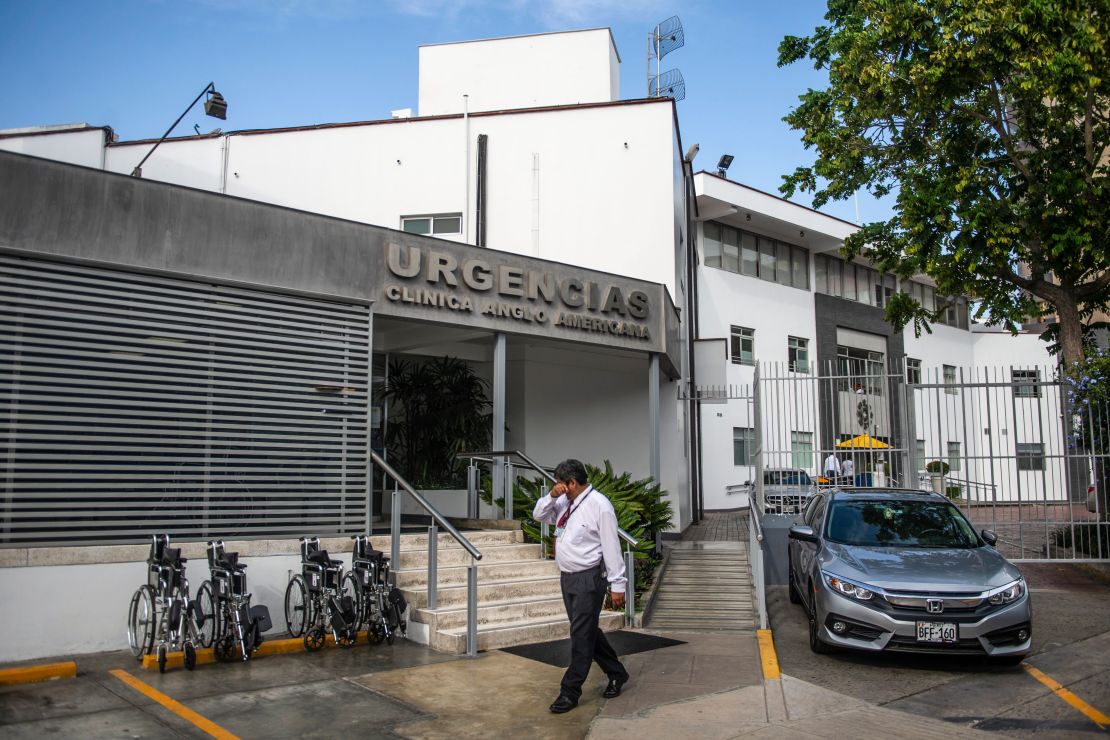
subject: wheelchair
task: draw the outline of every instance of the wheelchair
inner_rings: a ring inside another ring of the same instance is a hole
[[[216,659],[225,662],[233,659],[237,647],[242,660],[247,660],[263,641],[262,633],[270,629],[272,624],[268,608],[262,605],[251,606],[251,595],[247,590],[246,565],[238,562],[238,552],[226,552],[222,539],[207,542],[207,555],[211,578],[201,585],[197,598],[203,613],[210,615],[201,628],[202,645],[213,647]]]
[[[403,617],[408,606],[400,590],[390,586],[389,581],[390,561],[383,552],[374,550],[367,535],[353,535],[352,569],[343,576],[343,592],[354,599],[354,610],[357,630],[366,627],[368,640],[375,643],[386,642],[392,645],[397,634],[405,636],[407,624]]]
[[[337,645],[350,648],[356,642],[358,630],[354,599],[343,592],[343,565],[341,561],[331,559],[326,550],[320,549],[319,538],[313,537],[300,539],[302,570],[290,580],[285,593],[285,617],[289,634],[293,637],[303,636],[306,651],[314,652],[323,648],[329,631]]]
[[[133,656],[139,660],[155,651],[160,672],[165,673],[168,652],[184,651],[184,666],[191,671],[196,666],[196,648],[200,641],[200,632],[206,618],[198,603],[190,598],[188,582],[185,575],[186,559],[181,557],[180,548],[170,548],[170,535],[153,535],[148,560],[148,582],[137,589],[131,600],[128,616],[128,643]]]

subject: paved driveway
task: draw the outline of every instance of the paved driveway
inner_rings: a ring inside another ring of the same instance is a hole
[[[769,589],[769,616],[783,673],[885,707],[946,720],[958,725],[1015,736],[1088,737],[1103,733],[1097,724],[1042,683],[1026,668],[988,665],[982,660],[911,655],[813,654],[808,647],[806,618],[802,607],[788,603],[786,586]],[[1034,615],[1033,654],[1025,663],[1066,688],[1084,703],[1110,715],[1110,584],[1070,564],[1019,564],[1030,585]]]

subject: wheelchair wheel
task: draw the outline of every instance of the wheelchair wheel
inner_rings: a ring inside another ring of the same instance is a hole
[[[235,639],[230,633],[224,635],[216,640],[214,646],[214,655],[217,660],[223,662],[229,662],[235,657]]]
[[[217,623],[219,618],[219,614],[212,584],[209,580],[205,580],[197,593],[196,602],[199,606],[200,612],[203,616],[203,621],[197,625],[197,639],[200,646],[204,648],[211,647],[219,632]]]
[[[144,655],[149,654],[153,647],[155,627],[155,607],[153,590],[147,585],[143,585],[133,594],[128,615],[128,640],[131,653],[136,659],[141,661]]]
[[[307,651],[314,652],[321,650],[324,646],[326,641],[326,634],[324,628],[318,625],[310,628],[304,635],[304,644]]]
[[[308,599],[307,589],[303,577],[298,574],[291,579],[286,590],[284,603],[286,624],[289,635],[294,638],[302,636],[308,626],[312,623],[311,614],[311,605]]]
[[[192,671],[196,665],[196,650],[191,642],[186,642],[183,647],[184,655],[184,665],[187,670]]]
[[[352,598],[354,605],[355,620],[351,627],[354,633],[357,633],[362,627],[365,622],[365,608],[368,601],[364,592],[353,572],[347,572],[344,576],[342,583],[341,594]]]

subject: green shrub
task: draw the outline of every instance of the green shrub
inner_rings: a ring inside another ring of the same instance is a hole
[[[961,498],[962,490],[961,486],[956,485],[951,486],[947,486],[945,490],[947,497],[950,499],[956,500]]]
[[[936,474],[947,475],[951,467],[946,462],[938,460],[933,460],[926,464],[925,471],[931,474]]]
[[[605,495],[613,504],[619,526],[639,542],[634,549],[635,567],[635,586],[638,596],[649,588],[659,559],[654,550],[656,535],[670,527],[673,519],[673,512],[664,492],[652,478],[633,480],[630,473],[615,474],[610,461],[605,460],[603,469],[586,463],[590,484]],[[513,510],[528,541],[540,542],[540,525],[530,516],[542,492],[539,476],[531,477],[520,476],[514,485]],[[490,476],[484,476],[481,497],[487,503],[492,503]],[[504,506],[503,498],[497,498],[496,506]],[[550,534],[545,543],[551,552]]]

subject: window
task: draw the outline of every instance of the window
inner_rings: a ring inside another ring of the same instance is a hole
[[[754,428],[734,427],[734,465],[741,466],[754,465],[755,445]]]
[[[948,442],[947,445],[947,461],[951,472],[955,472],[961,470],[961,444],[958,442]]]
[[[788,353],[789,369],[794,372],[805,373],[809,373],[808,352],[808,339],[790,336],[788,339]]]
[[[957,393],[956,382],[956,367],[949,365],[943,365],[943,381],[946,386],[945,393],[954,395]]]
[[[793,431],[791,436],[792,464],[792,468],[799,468],[805,470],[814,470],[813,432],[801,432]]]
[[[1041,394],[1039,382],[1039,371],[1035,369],[1031,370],[1012,370],[1013,393],[1015,398],[1039,398]]]
[[[948,298],[941,296],[936,296],[937,309],[941,310],[938,322],[955,328],[968,329],[968,305],[966,299],[962,298]]]
[[[1044,471],[1044,448],[1043,443],[1016,443],[1016,455],[1017,469],[1020,471]]]
[[[745,232],[741,232],[741,274],[753,277],[758,277],[758,257],[757,238],[752,234]]]
[[[869,305],[884,306],[894,292],[896,283],[894,275],[885,275],[866,266],[843,261],[837,258],[818,254],[815,258],[815,267],[818,292]]]
[[[754,365],[754,330],[750,328],[733,326],[731,328],[731,358],[733,363],[738,364]]]
[[[703,249],[706,266],[716,268],[805,290],[809,290],[809,252],[803,248],[761,236],[717,222],[705,222],[703,230]]]
[[[839,345],[837,345],[837,389],[841,391],[862,391],[875,395],[882,395],[885,378],[884,355],[880,352]]]
[[[921,367],[921,360],[907,357],[906,360],[906,382],[910,384],[922,384]]]
[[[427,235],[440,235],[461,234],[461,213],[448,214],[407,216],[401,217],[401,226],[402,230],[409,233]]]
[[[720,268],[721,266],[721,226],[715,222],[706,222],[704,225],[704,232],[703,245],[705,262],[706,266]]]
[[[926,444],[924,439],[915,439],[915,470],[924,470],[926,463]]]

